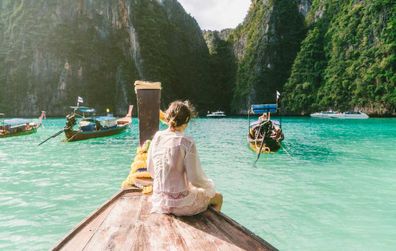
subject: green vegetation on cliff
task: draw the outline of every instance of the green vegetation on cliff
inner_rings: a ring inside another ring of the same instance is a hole
[[[128,103],[134,103],[133,82],[138,79],[163,82],[162,98],[164,105],[175,99],[189,99],[200,108],[204,109],[211,104],[214,99],[209,67],[209,53],[199,26],[193,18],[185,12],[181,5],[175,0],[150,1],[142,0],[129,1],[125,0],[114,1],[100,0],[91,1],[41,0],[30,1],[20,0],[2,0],[0,4],[0,110],[10,115],[31,116],[38,114],[40,110],[47,110],[49,115],[63,115],[69,104],[74,104],[77,96],[84,96],[85,104],[93,106],[102,112],[108,107],[116,113],[124,113]]]
[[[209,62],[211,75],[212,89],[212,93],[214,97],[207,110],[221,110],[227,113],[231,113],[230,101],[232,100],[235,83],[236,67],[235,56],[234,58],[232,43],[225,38],[229,34],[229,30],[225,30],[221,32],[215,31],[204,31],[204,37],[209,49],[210,58]]]
[[[235,30],[230,37],[234,44],[234,49],[238,64],[236,83],[236,87],[234,92],[233,107],[234,111],[240,111],[247,108],[248,103],[261,102],[274,102],[276,89],[281,91],[290,74],[290,68],[299,49],[301,41],[304,37],[305,32],[304,19],[298,8],[298,1],[268,0],[253,0],[248,15],[245,19],[244,23]]]
[[[274,102],[276,89],[284,93],[283,104],[288,114],[304,114],[329,108],[343,110],[356,109],[372,114],[384,115],[396,113],[396,5],[393,0],[346,1],[324,0],[253,0],[247,17],[237,29],[202,33],[197,23],[176,0],[67,1],[63,0],[1,0],[0,5],[0,111],[12,115],[36,115],[41,110],[47,110],[49,115],[63,115],[67,106],[75,102],[76,96],[84,96],[87,105],[96,106],[100,112],[108,107],[116,113],[124,113],[128,103],[135,103],[131,84],[136,80],[161,81],[163,85],[162,100],[163,106],[175,99],[190,99],[201,112],[218,109],[238,113],[245,112],[249,103]]]
[[[349,1],[316,0],[313,5],[312,9],[307,18],[309,29],[307,36],[302,43],[301,49],[294,63],[291,76],[285,87],[286,97],[283,102],[290,113],[305,113],[332,108],[341,110],[358,109],[373,114],[381,115],[394,113],[396,108],[396,6],[393,0]]]

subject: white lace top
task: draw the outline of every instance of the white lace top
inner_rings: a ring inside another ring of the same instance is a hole
[[[170,208],[187,207],[193,204],[196,199],[196,193],[191,191],[197,188],[203,192],[207,197],[212,198],[216,193],[213,181],[207,178],[201,166],[194,141],[190,138],[179,132],[173,132],[169,130],[160,131],[156,133],[151,143],[148,154],[147,163],[148,169],[154,179],[153,184],[153,190],[152,203],[154,212],[164,212],[163,208]]]

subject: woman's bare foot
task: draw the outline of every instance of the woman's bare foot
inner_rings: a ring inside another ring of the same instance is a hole
[[[210,202],[210,206],[211,206],[218,212],[222,211],[221,210],[222,205],[223,201],[223,197],[221,193],[216,193],[214,197],[212,198],[211,198]]]

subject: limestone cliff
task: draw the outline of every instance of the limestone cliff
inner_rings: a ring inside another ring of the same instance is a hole
[[[212,90],[216,98],[212,100],[211,106],[207,108],[213,111],[214,110],[220,110],[225,111],[228,115],[231,111],[231,102],[235,85],[236,70],[237,68],[236,61],[233,52],[233,44],[227,39],[232,30],[228,29],[220,32],[218,31],[204,31],[204,37],[209,49],[210,59],[209,58],[210,66],[210,74],[212,85]]]
[[[299,49],[300,43],[305,34],[304,15],[310,6],[310,1],[302,1],[292,0],[288,1],[280,0],[253,0],[248,14],[243,23],[230,35],[229,40],[233,42],[234,52],[238,65],[235,90],[232,105],[235,112],[244,112],[250,103],[274,102],[276,90],[281,91],[290,74],[291,66]]]
[[[0,111],[11,115],[28,116],[38,114],[40,110],[46,110],[49,115],[63,115],[67,106],[75,104],[76,96],[84,97],[84,104],[96,107],[101,112],[108,108],[117,113],[124,113],[128,103],[134,103],[134,97],[132,83],[137,79],[163,82],[163,104],[177,98],[188,98],[200,107],[205,107],[211,101],[209,71],[209,54],[199,26],[193,18],[185,12],[181,5],[175,0],[116,0],[112,1],[102,0],[56,0],[52,1],[42,0],[29,1],[21,0],[1,0],[0,5]]]
[[[315,2],[307,16],[308,33],[303,42],[293,66],[291,76],[285,88],[285,97],[284,101],[285,107],[289,113],[304,114],[320,110],[332,109],[337,110],[361,110],[370,114],[382,116],[396,114],[396,3],[391,0],[358,1],[354,0],[342,1],[320,0]]]

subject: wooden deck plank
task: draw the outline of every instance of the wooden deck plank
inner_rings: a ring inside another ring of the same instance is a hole
[[[108,250],[113,250],[123,245],[127,236],[126,234],[130,228],[134,228],[137,220],[140,214],[139,212],[144,198],[145,197],[137,195],[131,196],[126,196],[124,195],[115,202],[116,204],[103,222],[97,230],[94,235],[87,244],[84,250],[100,250],[104,248]]]
[[[155,214],[151,214],[146,222],[149,222],[149,224],[145,224],[145,227],[150,234],[147,239],[149,250],[165,250],[163,249],[172,250],[187,250],[187,247],[185,243],[184,236],[180,235],[177,230],[174,226],[175,219],[166,215]]]
[[[83,230],[87,229],[94,229],[96,218],[100,223],[100,218],[106,216],[106,210],[110,207],[114,207],[114,202],[118,200],[119,197],[126,193],[132,193],[138,189],[132,188],[130,189],[121,191],[116,194],[109,200],[104,203],[101,207],[86,218],[79,224],[63,239],[57,244],[53,248],[54,251],[61,250],[67,250],[65,249],[69,244],[73,245],[74,242],[80,243],[77,245],[82,245],[83,242],[79,242],[80,238],[90,238],[94,234],[96,230],[91,234],[89,230],[88,231],[89,235]],[[78,235],[80,235],[87,235],[84,237]],[[93,224],[92,226],[89,224]]]
[[[142,241],[144,240],[148,237],[145,236],[148,235],[144,227],[144,222],[142,222],[142,215],[146,215],[149,208],[147,208],[147,200],[149,196],[143,195],[138,195],[141,197],[139,201],[140,205],[139,206],[139,213],[136,217],[134,221],[135,222],[130,222],[131,225],[124,234],[126,238],[123,244],[120,248],[120,250],[126,250],[124,251],[135,250],[147,250],[146,243]],[[124,196],[132,196],[131,194],[127,194]]]
[[[71,242],[67,242],[63,248],[63,250],[71,251],[78,250],[83,250],[87,243],[92,237],[96,232],[99,227],[112,209],[115,205],[116,204],[113,204],[108,207],[100,214],[90,222],[90,224],[83,228],[79,233],[79,234],[74,237]]]
[[[201,250],[242,250],[229,241],[212,234],[211,229],[207,228],[207,230],[203,231],[199,228],[197,228],[195,224],[190,224],[190,222],[178,221],[176,223],[178,231],[180,235],[185,237],[186,244],[190,247],[194,247],[194,249]]]
[[[203,213],[192,217],[177,217],[172,215],[158,214],[151,214],[151,197],[131,190],[123,192],[113,198],[111,204],[107,203],[78,227],[56,247],[63,250],[217,250],[276,250],[272,246],[231,219],[210,209]]]

